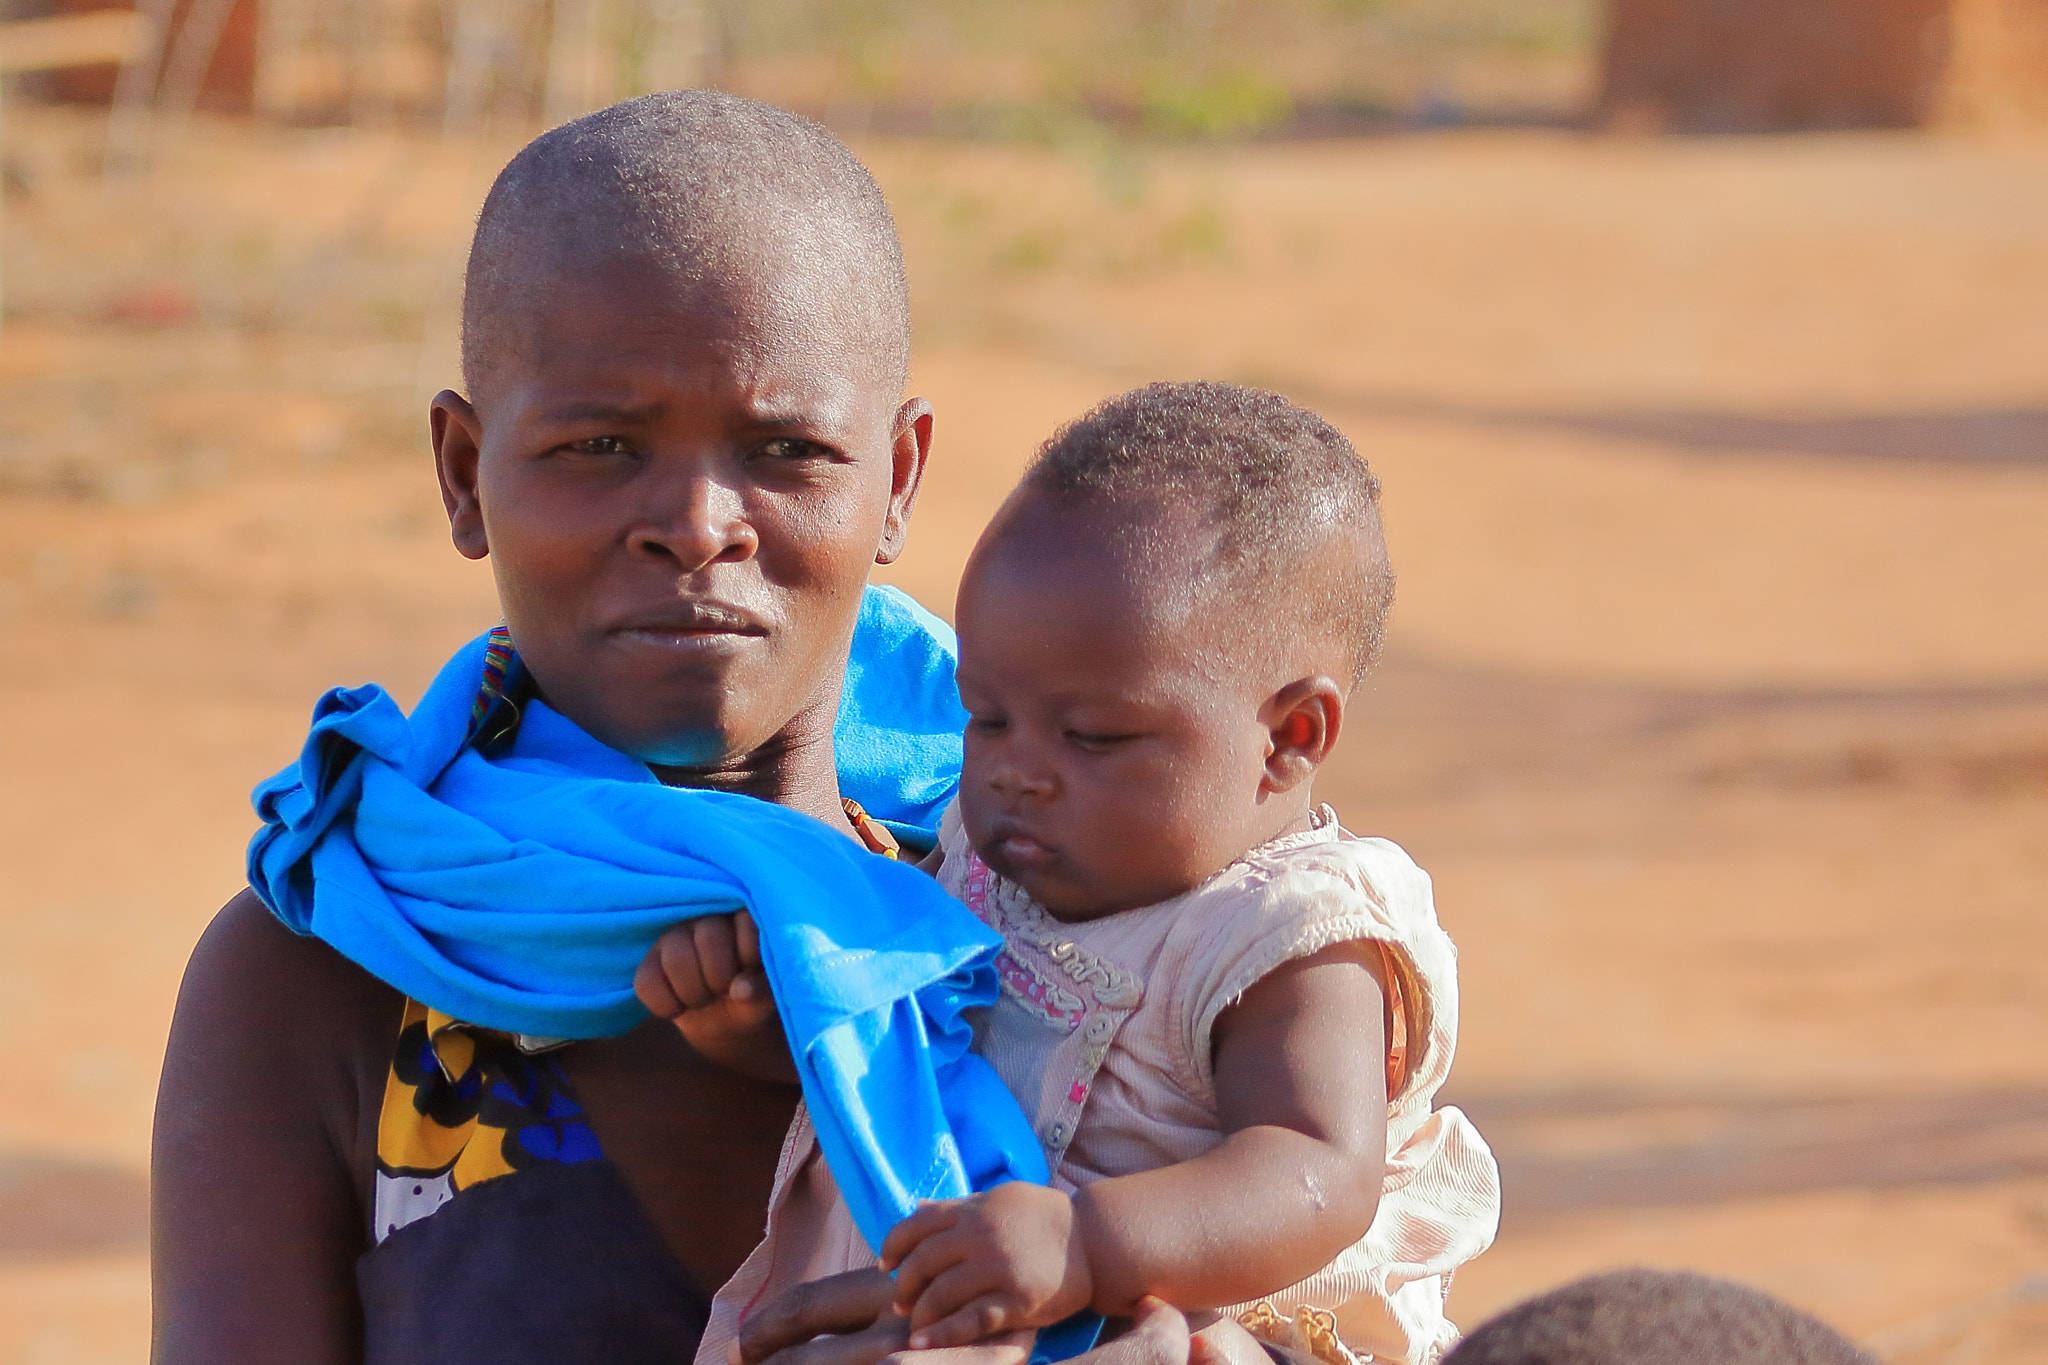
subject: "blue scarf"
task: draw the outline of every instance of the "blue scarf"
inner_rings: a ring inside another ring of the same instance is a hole
[[[972,1052],[963,1010],[994,1001],[996,935],[915,868],[872,854],[807,815],[743,796],[663,786],[643,764],[602,744],[538,699],[528,700],[510,743],[479,750],[473,706],[487,665],[488,635],[456,654],[409,717],[380,686],[333,690],[320,700],[301,759],[254,793],[263,826],[250,845],[249,877],[259,897],[292,930],[318,937],[395,989],[472,1024],[524,1034],[581,1039],[625,1031],[645,1017],[630,988],[634,970],[660,933],[685,919],[749,908],[761,930],[763,962],[824,1154],[862,1232],[873,1246],[921,1200],[957,1197],[1009,1179],[1048,1179],[1037,1137],[991,1068]],[[854,725],[852,793],[904,828],[927,829],[957,782],[959,742],[949,646],[915,605],[883,594],[863,609],[840,731]]]
[[[959,788],[967,716],[956,686],[957,640],[951,627],[897,588],[871,585],[864,595],[846,671],[834,738],[840,789],[907,844],[926,851],[936,844],[940,816]]]

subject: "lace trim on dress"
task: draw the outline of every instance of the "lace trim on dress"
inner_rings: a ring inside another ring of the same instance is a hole
[[[1001,950],[995,963],[1005,992],[1048,1022],[1069,1032],[1081,1026],[1093,1006],[1122,1011],[1134,1008],[1143,998],[1143,983],[1135,973],[1076,944],[1062,925],[1015,885],[1004,880],[970,851],[963,898],[968,907],[1006,939],[1037,948],[1057,971]]]

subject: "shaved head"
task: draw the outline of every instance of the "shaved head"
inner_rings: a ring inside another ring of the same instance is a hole
[[[653,271],[697,304],[763,316],[831,335],[874,372],[869,377],[899,394],[907,376],[909,345],[907,286],[895,226],[878,185],[851,152],[823,127],[766,104],[714,91],[667,91],[629,100],[556,128],[526,146],[499,175],[480,213],[465,280],[462,346],[463,377],[473,399],[482,402],[500,368],[535,360],[546,301],[582,277]]]

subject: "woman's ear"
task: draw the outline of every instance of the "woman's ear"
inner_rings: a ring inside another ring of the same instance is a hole
[[[452,390],[444,390],[431,401],[430,425],[438,476],[454,545],[466,558],[481,559],[489,554],[480,501],[479,474],[482,423],[472,404]]]
[[[922,398],[911,398],[903,403],[897,414],[892,436],[892,485],[887,518],[875,557],[877,564],[891,564],[900,556],[906,542],[909,521],[930,449],[934,415],[930,403]]]
[[[1269,730],[1263,790],[1274,795],[1307,785],[1333,749],[1342,728],[1346,692],[1328,675],[1316,675],[1287,684],[1267,700],[1260,712],[1260,720]]]

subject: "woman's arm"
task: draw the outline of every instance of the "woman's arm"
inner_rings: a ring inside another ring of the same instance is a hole
[[[893,1309],[893,1286],[885,1274],[865,1269],[794,1287],[752,1314],[740,1329],[739,1356],[744,1365],[1023,1365],[1030,1351],[1030,1334],[942,1350],[910,1351],[903,1349],[909,1323]],[[1234,1320],[1222,1319],[1192,1337],[1186,1316],[1161,1300],[1148,1298],[1136,1304],[1129,1329],[1072,1361],[1069,1365],[1271,1365],[1271,1358]]]
[[[1387,1104],[1384,1000],[1377,947],[1363,943],[1336,945],[1273,970],[1219,1017],[1214,1030],[1214,1072],[1223,1142],[1188,1162],[1093,1183],[1071,1200],[1041,1187],[1006,1184],[967,1200],[928,1205],[894,1229],[882,1248],[884,1266],[896,1269],[897,1303],[912,1312],[915,1345],[952,1346],[996,1332],[1050,1324],[1085,1306],[1118,1317],[1149,1293],[1189,1311],[1247,1301],[1296,1283],[1330,1262],[1369,1229],[1384,1178]]]
[[[154,1340],[155,1365],[326,1365],[361,1360],[361,1323],[354,1269],[367,1237],[366,1196],[383,1084],[402,1011],[401,998],[322,944],[291,934],[246,890],[219,912],[194,951],[179,994],[158,1098],[152,1159]]]

